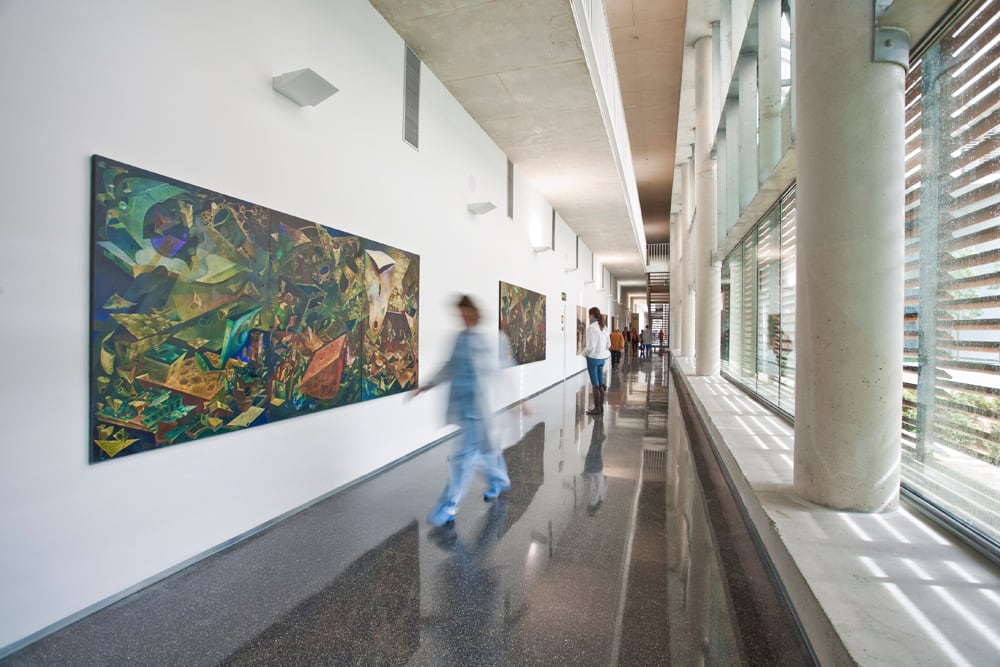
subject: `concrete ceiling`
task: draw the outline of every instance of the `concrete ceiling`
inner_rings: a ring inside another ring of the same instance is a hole
[[[645,296],[643,252],[638,248],[625,203],[626,199],[584,56],[569,0],[369,0],[527,178],[538,189],[622,285],[623,298]],[[711,23],[720,17],[720,0],[604,0],[619,77],[645,234],[647,242],[666,242],[669,235],[669,217],[679,209],[679,179],[675,179],[676,166],[691,157],[694,140],[694,42],[711,33]],[[921,36],[952,0],[897,0],[890,9],[894,25],[905,24]]]
[[[626,199],[584,55],[569,0],[370,0],[375,7],[514,163],[516,169],[536,187],[617,279],[638,285],[644,283],[644,253],[638,248],[626,206]],[[686,0],[607,0],[607,12],[619,71],[645,230],[648,241],[667,241],[674,162]]]
[[[669,237],[669,221],[675,166],[674,151],[677,141],[678,120],[687,0],[605,0],[605,4],[619,76],[646,237],[649,243],[667,242]]]

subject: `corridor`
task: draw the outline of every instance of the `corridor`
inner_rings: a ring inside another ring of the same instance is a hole
[[[450,442],[433,447],[1,660],[0,665],[578,665],[807,664],[783,610],[742,609],[745,585],[732,576],[754,576],[744,568],[727,566],[707,520],[721,501],[704,496],[668,374],[666,355],[647,360],[627,360],[611,376],[605,417],[587,417],[586,374],[578,374],[530,399],[530,414],[521,416],[522,438],[505,452],[514,488],[494,504],[482,502],[483,480],[477,480],[460,507],[454,528],[431,529],[424,520],[445,480]],[[726,540],[748,545],[746,538],[728,533]]]

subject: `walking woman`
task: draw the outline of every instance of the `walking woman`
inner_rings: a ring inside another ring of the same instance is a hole
[[[603,411],[605,395],[604,367],[607,360],[610,356],[610,337],[605,318],[597,307],[593,307],[588,310],[589,322],[586,332],[585,345],[583,353],[587,361],[587,368],[594,398],[594,409],[586,411],[588,415],[603,415]]]

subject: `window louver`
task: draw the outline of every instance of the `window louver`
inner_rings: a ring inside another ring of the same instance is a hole
[[[1000,268],[1000,14],[992,0],[968,12],[913,64],[906,80],[906,295],[904,315],[903,484],[909,491],[952,514],[995,545],[1000,543],[1000,472]]]
[[[404,130],[403,137],[405,141],[415,148],[419,148],[419,113],[421,61],[408,45],[405,49],[405,60],[404,79],[405,95],[404,118]]]

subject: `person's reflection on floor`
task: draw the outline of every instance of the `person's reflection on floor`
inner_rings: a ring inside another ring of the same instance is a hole
[[[603,472],[603,443],[606,438],[604,424],[602,419],[594,420],[590,446],[585,458],[583,477],[587,501],[587,510],[589,515],[594,515],[602,504],[607,492],[607,479]]]
[[[610,383],[607,392],[607,401],[615,414],[619,411],[623,403],[623,390],[620,373],[615,372],[611,374]]]
[[[445,649],[442,664],[467,665],[504,664],[510,645],[510,633],[518,618],[507,618],[508,610],[504,601],[501,566],[490,564],[490,558],[505,526],[508,510],[508,500],[502,496],[492,505],[487,513],[480,533],[474,540],[467,542],[460,538],[452,524],[431,531],[428,537],[451,555],[441,566],[441,615],[431,620],[443,635]]]

